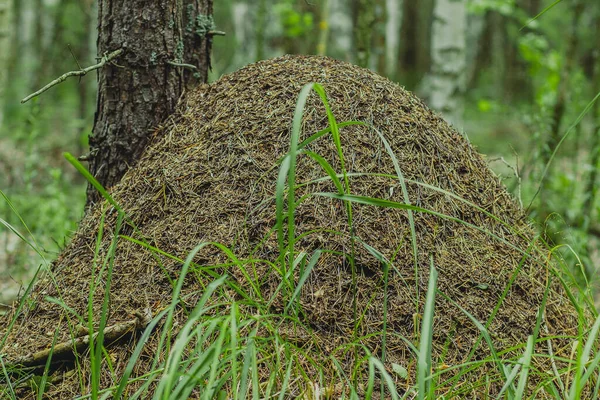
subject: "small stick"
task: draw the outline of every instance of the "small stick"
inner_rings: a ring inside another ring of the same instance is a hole
[[[47,349],[23,356],[18,358],[14,361],[10,360],[10,365],[37,366],[44,365],[51,354],[53,358],[60,359],[74,354],[88,347],[90,342],[90,335],[88,334],[83,336],[74,338],[65,342],[57,344],[54,348]],[[106,343],[115,341],[124,335],[138,329],[143,329],[149,322],[149,316],[139,313],[134,320],[127,321],[110,326],[105,328],[104,333],[104,340]],[[99,332],[95,332],[92,337],[96,338]]]
[[[207,35],[216,36],[226,36],[226,32],[223,31],[211,30],[207,32]]]
[[[61,83],[70,77],[75,76],[81,76],[85,75],[89,72],[101,68],[106,64],[115,58],[121,55],[125,51],[122,49],[118,49],[103,57],[99,63],[76,71],[71,71],[64,74],[58,78],[48,84],[41,89],[29,95],[20,101],[22,104],[28,101],[33,98],[38,96],[52,87]]]

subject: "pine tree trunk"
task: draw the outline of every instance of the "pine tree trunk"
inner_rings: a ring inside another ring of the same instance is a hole
[[[173,112],[179,99],[184,92],[201,82],[205,82],[210,64],[211,32],[213,28],[212,11],[212,0],[174,0],[155,2],[140,0],[100,0],[98,6],[98,57],[122,48],[124,53],[114,61],[99,70],[98,97],[93,133],[90,137],[90,171],[103,186],[108,187],[115,185],[141,155],[154,128]],[[88,189],[88,206],[98,199],[98,194],[91,185]],[[180,64],[193,65],[193,69]]]

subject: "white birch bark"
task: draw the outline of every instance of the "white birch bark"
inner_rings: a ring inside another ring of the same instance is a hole
[[[431,70],[428,78],[427,89],[429,104],[433,109],[439,112],[453,125],[458,129],[462,129],[462,121],[464,106],[463,101],[466,79],[466,0],[437,0],[434,9],[431,49]]]
[[[402,15],[403,0],[386,0],[386,13],[387,17],[385,29],[385,48],[386,70],[386,74],[388,77],[392,77],[396,74],[399,54],[400,34]]]

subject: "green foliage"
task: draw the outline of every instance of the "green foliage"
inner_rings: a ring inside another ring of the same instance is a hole
[[[313,13],[300,10],[298,8],[293,0],[284,0],[286,1],[281,1],[276,5],[275,9],[279,17],[286,37],[291,38],[297,38],[306,34],[313,30],[314,23],[314,17]]]
[[[515,14],[516,7],[515,0],[471,0],[467,2],[468,11],[474,14],[483,14],[489,11],[495,11],[500,13],[500,14],[509,16]]]
[[[518,42],[520,54],[527,63],[529,68],[529,76],[534,80],[535,94],[535,98],[539,106],[547,108],[554,104],[556,97],[556,93],[560,79],[560,73],[563,59],[560,53],[556,50],[551,48],[546,38],[542,35],[531,32],[520,37]]]

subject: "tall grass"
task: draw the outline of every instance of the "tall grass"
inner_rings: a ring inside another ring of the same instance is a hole
[[[183,260],[143,241],[119,233],[123,221],[135,227],[127,213],[73,156],[65,156],[117,211],[117,221],[107,254],[102,260],[99,249],[104,239],[104,214],[99,222],[94,261],[101,266],[98,275],[92,274],[86,318],[78,315],[59,299],[48,299],[61,305],[92,334],[98,321],[97,336],[90,341],[90,351],[81,356],[90,358],[90,370],[83,370],[82,363],[76,362],[83,395],[78,399],[179,399],[191,397],[206,399],[251,399],[303,397],[313,399],[339,398],[354,399],[375,397],[398,399],[425,399],[466,397],[486,391],[485,386],[493,383],[502,387],[499,398],[515,399],[544,397],[578,399],[587,387],[597,394],[599,385],[597,339],[600,328],[600,316],[592,325],[580,311],[579,337],[571,338],[575,345],[572,359],[537,353],[535,346],[551,339],[540,337],[550,280],[539,310],[534,331],[527,341],[514,348],[498,351],[488,329],[496,316],[534,245],[522,249],[487,230],[456,218],[410,204],[406,183],[418,184],[467,204],[501,222],[496,216],[453,194],[436,187],[404,179],[398,162],[384,136],[378,133],[395,169],[395,175],[371,174],[398,180],[403,190],[404,203],[351,194],[351,177],[370,175],[346,171],[340,127],[365,123],[355,121],[337,122],[330,108],[324,88],[317,84],[308,84],[300,93],[294,115],[289,151],[280,161],[275,195],[277,225],[269,232],[277,235],[279,254],[276,260],[264,261],[280,278],[280,284],[270,297],[261,292],[253,265],[258,260],[238,258],[232,250],[218,243],[200,243]],[[388,284],[391,274],[399,273],[393,259],[387,259],[378,249],[354,236],[352,213],[354,204],[403,210],[409,215],[411,244],[414,256],[415,287],[406,286],[408,291],[418,291],[417,242],[413,213],[426,213],[479,230],[523,254],[521,263],[515,270],[487,321],[479,321],[451,298],[438,289],[435,259],[431,256],[427,291],[424,304],[419,304],[419,292],[413,297],[416,314],[423,313],[416,342],[401,337],[416,360],[415,383],[408,384],[408,367],[388,362],[387,339],[398,334],[388,328]],[[310,331],[303,320],[300,295],[315,266],[328,249],[319,249],[310,254],[297,250],[294,245],[301,237],[296,230],[295,210],[308,196],[320,196],[341,201],[345,208],[352,246],[347,257],[351,267],[353,314],[356,323],[349,342],[331,352],[330,356],[317,359],[306,350],[279,332],[283,320]],[[120,376],[111,376],[113,384],[102,388],[107,371],[103,364],[112,365],[101,336],[107,325],[112,275],[118,240],[126,240],[139,245],[141,250],[176,260],[182,264],[169,305],[149,320]],[[354,252],[361,245],[381,263],[384,298],[380,356],[362,346],[358,327],[364,316],[357,308],[357,273]],[[462,364],[439,369],[432,353],[436,300],[439,296],[458,308],[478,330],[479,336]],[[301,155],[308,157],[324,172],[323,177],[310,183],[327,180],[332,182],[336,191],[315,193],[298,198],[295,191],[308,183],[296,181],[297,158]],[[209,246],[218,249],[228,260],[227,267],[239,269],[250,285],[244,289],[226,274],[218,275],[212,268],[198,266],[193,261],[198,252]],[[301,141],[301,124],[305,106],[313,90],[319,97],[326,109],[329,127]],[[0,340],[0,395],[15,400],[24,381],[14,377],[28,375],[15,366],[8,365],[2,355],[9,333]],[[334,142],[341,171],[336,171],[324,157],[308,149],[310,142],[329,139]],[[184,282],[191,269],[202,272],[211,283],[200,293],[183,296]],[[462,382],[461,377],[479,368],[487,368],[490,363],[498,372],[483,382]],[[149,366],[143,375],[132,376],[151,337],[155,339],[152,360],[143,361]],[[38,379],[37,397],[42,399],[52,378],[49,358],[42,374]],[[175,327],[176,312],[186,305],[185,299],[197,295],[199,299],[191,310],[187,310],[187,319],[182,326]],[[545,374],[532,367],[536,357],[552,358],[553,371]],[[16,307],[18,312],[8,324],[11,331],[31,291],[33,281]],[[280,314],[273,314],[271,307],[277,296],[283,296],[284,307]],[[103,290],[99,321],[94,314],[93,299]],[[486,344],[490,357],[473,360],[480,343]],[[242,298],[241,302],[225,301],[224,291],[233,291]],[[348,368],[340,359],[350,353],[355,364]],[[0,219],[2,224],[30,243],[15,227]],[[577,296],[569,295],[576,309],[581,310]],[[568,289],[570,285],[558,273],[554,276]],[[5,196],[5,201],[17,212]],[[532,375],[537,383],[532,386]]]

